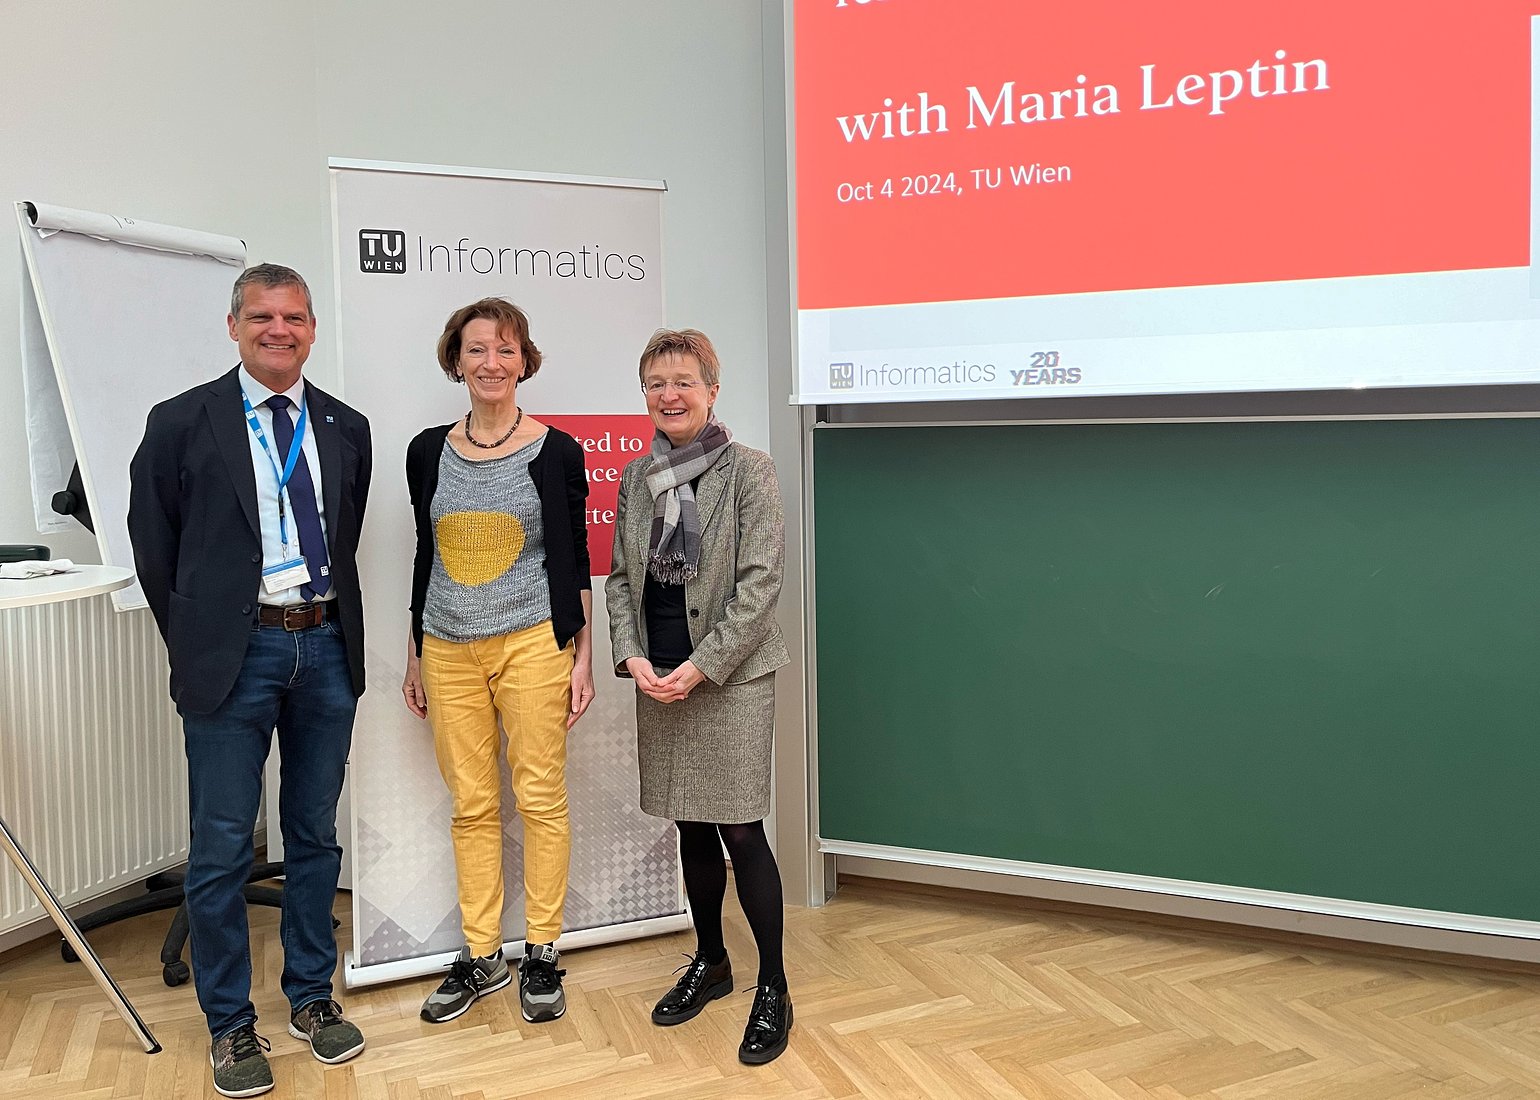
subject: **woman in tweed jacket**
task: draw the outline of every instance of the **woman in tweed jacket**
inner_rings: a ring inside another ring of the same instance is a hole
[[[698,939],[697,951],[672,989],[656,1004],[651,1017],[660,1027],[684,1023],[734,987],[721,927],[727,875],[721,848],[730,854],[738,896],[756,941],[760,968],[739,1058],[748,1065],[770,1062],[785,1049],[793,1017],[782,961],[782,897],[778,870],[762,824],[769,810],[775,671],[789,659],[774,613],[782,579],[785,541],[782,506],[772,459],[762,452],[736,442],[712,413],[719,386],[719,361],[709,339],[697,330],[659,330],[641,355],[639,375],[656,432],[650,453],[625,467],[619,492],[612,569],[606,588],[616,673],[635,679],[642,810],[678,825],[682,866]]]

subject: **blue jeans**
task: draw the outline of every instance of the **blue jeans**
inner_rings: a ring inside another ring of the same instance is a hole
[[[190,924],[191,958],[198,998],[215,1039],[257,1018],[250,996],[251,957],[244,887],[254,861],[254,828],[262,791],[263,770],[276,726],[280,749],[280,810],[285,872],[281,926],[284,961],[281,983],[292,1009],[331,995],[337,952],[331,919],[343,851],[337,841],[336,812],[350,746],[356,704],[343,639],[334,622],[295,632],[273,627],[253,628],[241,670],[229,696],[210,715],[183,715],[191,815],[191,847],[185,888]]]

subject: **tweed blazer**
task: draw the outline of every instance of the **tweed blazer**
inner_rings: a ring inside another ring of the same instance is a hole
[[[775,614],[784,568],[784,513],[773,460],[765,453],[733,441],[696,483],[696,500],[703,536],[698,576],[685,584],[688,629],[693,649],[689,659],[712,683],[742,684],[783,667],[790,660]],[[654,501],[644,480],[655,459],[648,454],[625,466],[619,488],[611,574],[605,586],[616,675],[629,676],[624,661],[647,654],[645,620],[642,605]]]

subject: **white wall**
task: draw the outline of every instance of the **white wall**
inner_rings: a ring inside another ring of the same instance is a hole
[[[759,3],[754,0],[568,0],[541,3],[452,0],[433,4],[357,1],[321,4],[320,38],[336,48],[319,75],[320,141],[328,156],[524,169],[667,180],[664,231],[665,303],[669,325],[701,327],[716,341],[725,366],[718,413],[743,441],[764,448],[768,441],[765,341],[765,230]],[[398,65],[399,79],[381,75]]]
[[[316,144],[314,49],[305,34],[289,36],[304,43],[300,51],[282,51],[285,72],[258,96],[237,92],[243,72],[253,71],[272,44],[264,35],[221,33],[207,13],[226,10],[190,0],[170,0],[128,5],[74,1],[0,0],[0,103],[0,202],[5,206],[0,236],[12,236],[10,203],[34,199],[243,236],[254,256],[291,257],[296,265],[315,271],[327,252],[313,208],[318,190],[310,164]],[[0,246],[0,471],[0,541],[31,541],[37,536],[28,489],[19,357],[20,248],[13,242]],[[97,561],[94,539],[82,532],[48,539],[57,554]],[[279,0],[269,5],[262,23],[309,25],[308,4]],[[144,319],[145,340],[156,340],[154,317]],[[103,385],[133,384],[131,379],[103,377]]]
[[[246,239],[252,259],[289,263],[310,278],[323,331],[308,371],[323,386],[335,380],[328,342],[333,319],[325,158],[338,156],[667,180],[664,273],[669,324],[701,327],[716,339],[725,364],[719,413],[745,443],[768,445],[760,4],[752,0],[446,0],[430,5],[402,0],[272,0],[257,7],[176,0],[107,4],[94,0],[0,0],[0,202],[33,199],[235,235]],[[0,543],[37,538],[26,480],[17,302],[21,275],[18,248],[0,245],[0,471]],[[94,561],[95,542],[82,532],[48,539],[57,553]],[[380,455],[380,476],[397,476],[400,456]],[[156,340],[155,318],[146,317],[145,339]],[[132,379],[104,377],[104,385],[132,385]]]

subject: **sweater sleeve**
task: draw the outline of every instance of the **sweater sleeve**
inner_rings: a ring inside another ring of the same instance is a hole
[[[432,433],[431,429],[414,438],[406,450],[406,479],[414,519],[416,536],[410,604],[412,631],[418,654],[422,653],[423,613],[434,553],[431,526],[426,520],[432,493],[427,484],[428,438]]]

